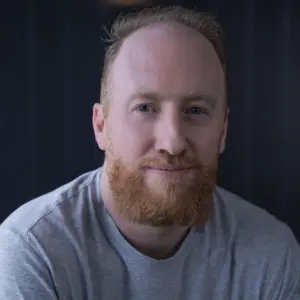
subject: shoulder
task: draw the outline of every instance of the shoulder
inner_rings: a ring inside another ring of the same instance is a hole
[[[257,244],[261,247],[268,247],[277,246],[277,251],[281,248],[286,248],[286,244],[295,238],[289,226],[284,223],[264,209],[253,204],[247,201],[241,197],[231,192],[220,187],[217,187],[215,194],[215,210],[216,218],[221,221],[226,229],[233,233],[238,241],[251,243],[253,247]]]
[[[0,234],[4,231],[13,231],[24,237],[32,230],[37,227],[49,226],[51,224],[59,223],[66,217],[71,216],[78,205],[82,204],[82,200],[87,198],[85,194],[90,195],[90,190],[94,188],[96,179],[99,174],[100,170],[96,170],[84,174],[48,193],[31,200],[22,205],[9,215],[0,226]]]
[[[253,204],[239,196],[221,187],[216,188],[215,196],[216,214],[220,219],[227,220],[228,225],[234,227],[243,233],[243,235],[256,237],[267,238],[278,237],[278,235],[287,234],[291,231],[288,226],[266,210],[258,206]]]
[[[70,294],[70,282],[80,282],[79,275],[82,267],[78,258],[82,253],[82,247],[86,246],[90,231],[84,229],[89,227],[90,216],[89,211],[93,210],[91,203],[97,198],[97,180],[100,171],[96,170],[82,175],[70,182],[48,193],[26,203],[14,211],[0,226],[0,299],[15,299],[19,297],[34,299],[33,291],[39,298],[50,299],[56,298],[56,287],[64,295]],[[72,289],[77,291],[78,285]]]
[[[287,224],[283,223],[274,216],[265,210],[249,202],[235,194],[222,188],[217,187],[215,195],[215,212],[217,221],[223,228],[221,230],[231,248],[236,263],[243,272],[248,272],[250,276],[261,278],[259,284],[264,284],[263,290],[269,295],[271,299],[289,299],[290,295],[289,292],[299,290],[300,270],[300,250],[299,245],[292,231]],[[279,296],[284,294],[286,298]]]

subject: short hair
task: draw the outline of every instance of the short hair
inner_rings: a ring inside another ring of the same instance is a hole
[[[106,50],[104,58],[104,64],[101,81],[101,91],[100,98],[104,108],[104,114],[106,114],[108,110],[107,101],[108,103],[109,85],[108,83],[110,74],[111,67],[125,39],[134,32],[144,27],[156,24],[157,23],[171,23],[175,22],[186,26],[195,30],[203,35],[212,45],[219,59],[225,74],[226,74],[226,65],[223,42],[223,32],[221,27],[214,17],[207,13],[197,11],[179,6],[169,6],[165,7],[157,6],[159,7],[146,8],[134,13],[128,13],[117,17],[113,24],[109,33],[109,37],[106,41],[110,43]]]

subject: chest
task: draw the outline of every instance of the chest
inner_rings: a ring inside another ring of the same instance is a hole
[[[135,261],[119,255],[114,251],[107,249],[99,256],[90,253],[83,258],[70,261],[54,278],[57,291],[60,299],[85,300],[108,300],[178,300],[198,300],[203,299],[222,300],[226,299],[237,300],[259,300],[259,284],[253,270],[238,263],[233,255],[229,255],[221,251],[205,258],[201,252],[195,253],[181,261],[174,262],[174,264],[154,264]]]

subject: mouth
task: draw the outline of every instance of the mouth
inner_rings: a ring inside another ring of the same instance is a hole
[[[182,166],[166,165],[161,166],[157,165],[159,166],[153,166],[147,167],[147,169],[159,171],[171,172],[186,171],[191,169],[195,167],[189,166],[191,167]]]

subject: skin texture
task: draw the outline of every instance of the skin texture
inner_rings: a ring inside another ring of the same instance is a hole
[[[112,66],[109,83],[110,99],[108,116],[104,117],[102,104],[95,104],[93,111],[93,124],[96,140],[100,148],[106,152],[103,175],[101,179],[101,188],[104,204],[125,237],[142,253],[155,258],[164,258],[170,256],[191,227],[206,222],[212,209],[212,194],[215,183],[219,156],[224,150],[227,131],[227,113],[225,102],[225,76],[218,57],[209,41],[198,32],[177,23],[162,23],[143,28],[130,35],[125,41]]]

